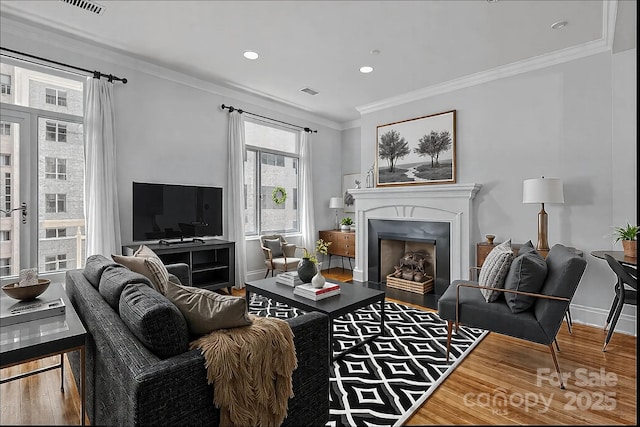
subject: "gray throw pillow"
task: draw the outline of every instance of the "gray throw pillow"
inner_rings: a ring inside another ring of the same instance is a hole
[[[532,252],[537,252],[532,243],[531,240],[529,240],[519,248],[517,256],[527,253]]]
[[[117,312],[122,291],[129,283],[140,284],[144,284],[152,288],[151,281],[141,274],[134,272],[119,264],[115,264],[106,268],[103,273],[100,280],[98,290],[100,294],[109,305]]]
[[[478,281],[479,286],[486,288],[504,288],[504,282],[514,257],[511,245],[511,240],[507,240],[493,248],[486,258],[481,268]],[[497,300],[503,292],[490,289],[481,289],[481,293],[487,302],[492,302]]]
[[[283,257],[282,245],[280,239],[264,239],[264,243],[267,248],[271,250],[271,254],[273,258]]]
[[[163,296],[149,286],[137,284],[129,284],[124,289],[119,300],[119,312],[121,318],[132,334],[136,336],[144,346],[160,358],[163,359],[180,354],[188,350],[189,340],[189,334],[186,321],[178,308]]]
[[[116,265],[116,263],[108,259],[102,255],[93,255],[87,258],[83,272],[83,274],[85,277],[92,285],[95,289],[98,289],[100,280],[102,275],[104,271],[107,267]]]
[[[539,293],[544,283],[547,273],[547,264],[543,257],[535,249],[519,254],[513,261],[505,281],[505,289],[524,292]],[[535,302],[537,298],[525,295],[510,293],[506,292],[505,298],[508,305],[513,313],[517,313],[525,311],[531,307]]]
[[[249,325],[253,322],[249,317],[245,297],[239,297],[222,295],[209,290],[195,287],[183,286],[168,282],[166,296],[180,311],[186,320],[189,330],[196,335],[204,335],[218,329],[225,329]]]

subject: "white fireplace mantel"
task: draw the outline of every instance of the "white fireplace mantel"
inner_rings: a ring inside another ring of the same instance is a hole
[[[368,281],[368,223],[370,219],[446,222],[450,224],[451,240],[450,251],[451,269],[450,274],[451,280],[468,278],[472,249],[470,242],[471,226],[473,218],[472,201],[481,186],[480,184],[447,184],[443,185],[433,185],[367,188],[350,190],[355,199],[356,235],[356,260],[352,278],[357,281]]]

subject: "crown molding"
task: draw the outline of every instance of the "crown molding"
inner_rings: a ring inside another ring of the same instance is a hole
[[[371,103],[355,108],[362,114],[366,114],[415,101],[497,80],[571,61],[611,50],[603,38],[577,46],[564,49],[548,54],[538,56],[449,81]]]
[[[225,86],[190,75],[150,61],[146,59],[132,54],[117,46],[108,46],[87,35],[68,26],[63,26],[59,28],[52,28],[44,21],[32,15],[14,14],[10,6],[2,5],[1,23],[2,32],[38,43],[44,43],[55,46],[60,49],[76,55],[81,51],[83,57],[102,62],[111,62],[121,67],[126,68],[224,97],[229,98],[225,103],[245,102],[255,106],[265,108],[301,120],[311,122],[316,125],[321,125],[336,130],[343,130],[342,124],[316,115],[302,107],[267,94],[256,91],[237,85],[229,84]]]
[[[356,110],[362,114],[366,114],[392,107],[469,87],[520,74],[560,64],[607,51],[611,51],[614,38],[618,0],[603,1],[602,28],[602,38],[572,47],[505,65],[481,72],[427,87],[421,89],[356,107]]]

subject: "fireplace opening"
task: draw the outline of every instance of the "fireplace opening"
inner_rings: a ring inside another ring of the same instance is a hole
[[[415,240],[386,235],[379,235],[379,273],[380,281],[388,284],[389,279],[394,283],[403,284],[408,281],[416,284],[407,283],[408,288],[418,289],[421,283],[431,282],[430,286],[424,285],[424,289],[432,288],[433,280],[436,275],[436,242],[432,240]],[[401,289],[405,287],[401,285]]]
[[[427,293],[441,295],[450,283],[450,226],[448,222],[404,220],[387,220],[369,219],[368,224],[368,275],[369,281],[378,282],[386,282],[388,275],[394,273],[402,258],[409,253],[424,253],[428,263],[423,262],[424,274],[433,277],[433,289]]]

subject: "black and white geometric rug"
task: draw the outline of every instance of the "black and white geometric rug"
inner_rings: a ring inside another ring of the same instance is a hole
[[[488,332],[481,330],[462,327],[452,337],[449,363],[446,362],[446,324],[436,313],[419,310],[404,305],[385,301],[385,334],[332,363],[330,381],[330,426],[400,426],[418,409],[470,351],[475,347]],[[380,315],[377,303],[334,320],[334,353],[378,332],[380,328]],[[249,309],[252,314],[277,317],[284,319],[300,315],[304,312],[253,293]]]

